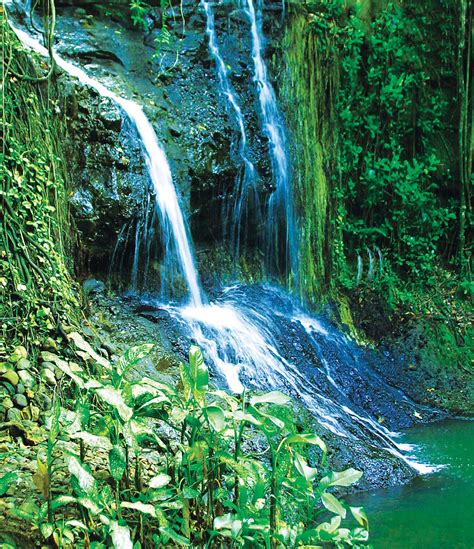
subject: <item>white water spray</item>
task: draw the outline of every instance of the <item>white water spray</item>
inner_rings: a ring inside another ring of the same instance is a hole
[[[140,106],[132,101],[121,98],[99,82],[87,75],[85,71],[55,54],[55,60],[57,65],[72,76],[77,78],[81,83],[94,89],[103,97],[109,98],[119,105],[130,119],[136,128],[143,146],[147,169],[154,188],[156,200],[160,214],[163,233],[165,242],[172,242],[176,249],[176,254],[182,272],[185,278],[193,305],[200,306],[203,302],[203,296],[199,281],[192,250],[184,217],[180,208],[178,197],[173,183],[171,171],[165,154],[159,143],[154,129]],[[25,32],[11,25],[14,32],[23,44],[41,55],[47,57],[49,53],[40,43]],[[172,248],[167,248],[166,253],[173,253]],[[172,239],[165,237],[171,233]]]

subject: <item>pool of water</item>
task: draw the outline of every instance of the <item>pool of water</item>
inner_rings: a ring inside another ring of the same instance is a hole
[[[370,525],[370,538],[374,549],[474,549],[474,421],[445,421],[438,423],[411,429],[403,435],[403,442],[416,445],[414,451],[419,461],[444,467],[433,473],[416,479],[408,486],[397,487],[354,495],[351,499],[352,504],[362,505],[368,514]]]

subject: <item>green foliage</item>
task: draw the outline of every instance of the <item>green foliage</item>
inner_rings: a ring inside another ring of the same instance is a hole
[[[150,344],[131,349],[110,368],[97,365],[88,372],[78,368],[74,373],[65,371],[78,393],[75,413],[55,405],[51,418],[46,463],[41,462],[37,483],[46,503],[15,511],[16,515],[37,524],[44,540],[53,539],[58,546],[69,543],[83,548],[88,546],[126,548],[176,546],[209,547],[291,547],[323,543],[337,547],[366,545],[368,523],[363,509],[348,506],[333,493],[333,488],[350,486],[360,479],[361,473],[352,469],[340,472],[329,471],[326,466],[326,444],[314,433],[297,433],[285,407],[291,400],[280,392],[237,397],[209,388],[209,373],[198,347],[191,347],[188,364],[181,364],[181,388],[144,377],[139,381],[129,381],[124,374],[151,350]],[[65,457],[73,491],[52,497],[50,488],[57,441],[65,435],[81,441],[81,455],[72,453]],[[98,475],[83,449],[83,444],[108,453],[108,476]],[[143,468],[145,453],[154,452],[154,468],[151,478]],[[353,517],[346,528],[341,523],[349,514]]]
[[[62,319],[74,317],[78,305],[66,260],[68,216],[65,175],[67,171],[58,146],[65,141],[65,126],[61,113],[64,106],[59,103],[57,90],[51,82],[37,83],[23,79],[20,75],[34,75],[39,64],[31,63],[3,19],[2,24],[5,69],[2,90],[2,123],[0,133],[1,148],[0,159],[0,176],[2,183],[0,198],[3,218],[0,227],[0,310],[2,339],[8,347],[25,344],[27,339],[36,344],[56,330]]]
[[[132,0],[130,3],[130,13],[133,23],[144,30],[148,30],[148,24],[146,19],[151,9],[150,5],[142,0]]]

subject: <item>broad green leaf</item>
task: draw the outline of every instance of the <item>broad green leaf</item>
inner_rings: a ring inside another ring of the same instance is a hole
[[[335,496],[329,493],[324,492],[321,496],[322,503],[328,510],[338,515],[343,518],[347,517],[346,516],[346,510]]]
[[[77,502],[83,507],[88,510],[91,514],[96,515],[100,514],[101,508],[95,501],[94,501],[90,498],[82,497],[77,499]]]
[[[43,523],[40,528],[41,533],[42,537],[46,540],[51,536],[54,530],[54,525],[50,523]]]
[[[110,370],[110,364],[108,360],[96,353],[89,343],[85,341],[81,335],[77,332],[72,332],[67,335],[68,340],[72,340],[77,348],[86,353],[96,362],[105,368]]]
[[[17,478],[17,474],[13,472],[11,472],[6,474],[0,478],[0,496],[3,496],[7,491],[11,483]]]
[[[51,419],[51,424],[49,434],[50,440],[54,443],[59,435],[60,427],[59,421],[61,413],[61,408],[60,403],[58,398],[55,398],[53,406],[52,414]]]
[[[257,426],[261,425],[261,421],[256,418],[250,414],[244,412],[240,410],[238,410],[233,413],[234,420],[239,421],[245,421]]]
[[[359,471],[352,468],[350,468],[340,472],[331,472],[320,480],[320,487],[324,489],[325,488],[333,486],[342,486],[346,487],[350,486],[356,482],[362,477],[363,473]]]
[[[296,453],[295,454],[294,464],[296,469],[306,480],[310,482],[314,480],[317,476],[318,470],[309,466],[304,458],[300,454]]]
[[[180,363],[180,374],[181,380],[183,387],[183,395],[186,402],[190,399],[192,391],[192,383],[189,371],[183,363]]]
[[[86,470],[77,457],[73,455],[69,455],[68,462],[68,467],[69,471],[77,480],[81,489],[87,494],[90,495],[97,492],[97,483],[95,478]]]
[[[175,532],[172,528],[166,527],[160,527],[159,529],[161,533],[166,535],[172,540],[178,544],[184,546],[190,546],[190,543],[188,539]]]
[[[71,435],[71,439],[79,439],[86,443],[89,446],[93,448],[99,448],[108,451],[112,448],[112,444],[108,437],[102,436],[94,435],[84,431],[76,433]]]
[[[150,353],[154,346],[154,344],[144,344],[137,346],[133,347],[127,350],[122,357],[120,357],[117,363],[117,370],[120,375],[127,370],[137,364]]]
[[[126,454],[123,448],[116,445],[110,450],[109,455],[109,469],[112,476],[116,482],[121,480],[126,469]]]
[[[116,389],[112,385],[108,385],[104,387],[96,390],[96,394],[104,401],[115,408],[123,420],[126,421],[130,420],[133,414],[133,411],[125,402],[122,392]]]
[[[141,502],[121,502],[120,505],[122,508],[126,508],[136,510],[144,514],[156,517],[156,511],[154,506],[150,504],[145,504]]]
[[[341,516],[336,516],[331,519],[330,522],[325,522],[320,524],[316,527],[316,531],[318,532],[323,531],[330,533],[332,533],[336,532],[339,527],[341,523]]]
[[[205,409],[210,424],[215,431],[220,432],[226,428],[226,421],[224,413],[222,409],[216,406],[209,406]]]
[[[68,504],[77,502],[77,498],[67,495],[61,495],[54,498],[51,503],[52,509],[54,510],[63,506],[68,505]]]
[[[112,542],[115,549],[133,549],[133,544],[131,538],[130,529],[126,526],[122,526],[116,521],[110,521],[109,526]]]
[[[350,507],[350,510],[353,516],[359,524],[365,528],[366,529],[368,529],[368,520],[367,516],[363,507]]]
[[[164,473],[161,473],[151,478],[149,482],[149,488],[154,489],[158,489],[163,487],[169,484],[172,480],[170,476]]]
[[[267,403],[270,404],[283,405],[289,402],[291,399],[290,397],[278,391],[275,391],[267,393],[261,395],[250,397],[250,405],[263,404]]]
[[[190,349],[189,356],[190,375],[194,383],[195,389],[200,392],[208,390],[209,374],[207,366],[205,365],[203,356],[201,351],[198,347],[193,345]]]
[[[324,465],[327,453],[327,447],[324,441],[318,436],[312,433],[301,433],[288,436],[284,442],[287,444],[305,444],[316,445],[322,450],[323,454],[321,464]]]
[[[221,516],[215,517],[213,526],[215,530],[227,529],[231,529],[233,521],[234,521],[234,517],[231,513],[227,513],[227,514]]]

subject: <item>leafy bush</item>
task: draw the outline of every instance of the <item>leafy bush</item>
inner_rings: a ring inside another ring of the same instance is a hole
[[[143,345],[131,349],[111,367],[103,359],[101,368],[89,373],[76,365],[73,371],[66,361],[55,361],[77,389],[75,412],[61,408],[57,398],[49,420],[49,437],[44,458],[40,452],[35,482],[46,500],[39,506],[29,502],[12,513],[36,524],[45,540],[52,539],[60,547],[78,546],[99,548],[112,545],[117,548],[178,546],[219,547],[291,547],[324,542],[340,547],[348,545],[356,547],[368,540],[367,519],[362,508],[348,506],[334,495],[332,488],[350,486],[363,475],[354,469],[331,473],[325,465],[327,451],[325,443],[313,433],[297,433],[285,418],[289,397],[279,392],[257,395],[243,394],[241,398],[210,388],[208,370],[198,347],[191,347],[188,364],[180,367],[180,388],[145,377],[138,381],[129,381],[127,373],[149,353],[153,345]],[[66,456],[72,491],[52,497],[51,488],[60,465],[58,443],[62,437],[70,437],[80,442],[80,451]],[[99,475],[85,450],[86,446],[108,455],[108,475]],[[340,526],[349,511],[359,525],[352,529]],[[151,477],[143,465],[152,451],[154,470]]]

